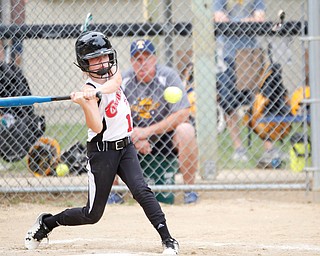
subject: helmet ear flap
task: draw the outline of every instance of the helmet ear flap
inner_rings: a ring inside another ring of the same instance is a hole
[[[82,60],[77,58],[77,62],[74,62],[74,66],[75,65],[79,68],[84,72],[87,72],[89,67],[89,62],[87,61]]]

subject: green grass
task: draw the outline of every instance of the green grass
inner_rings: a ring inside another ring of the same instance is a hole
[[[251,134],[251,145],[252,146],[248,147],[248,135],[249,131],[246,127],[242,127],[240,136],[242,139],[243,145],[248,149],[248,153],[249,161],[244,163],[232,161],[232,155],[234,151],[231,139],[228,131],[226,130],[218,136],[218,159],[217,164],[219,169],[244,169],[242,168],[251,169],[256,168],[257,163],[264,151],[263,140],[257,135],[253,132]],[[288,153],[291,147],[290,139],[292,135],[296,132],[303,133],[302,124],[297,123],[293,123],[292,128],[290,134],[281,141],[276,142],[275,146],[282,150],[283,152]],[[310,127],[308,127],[308,134],[310,134]]]
[[[217,136],[218,147],[217,160],[217,165],[219,169],[250,169],[255,168],[259,159],[264,151],[263,148],[263,142],[253,131],[251,135],[252,144],[248,151],[249,161],[245,163],[236,162],[231,160],[233,152],[234,152],[231,139],[227,130]],[[83,124],[56,124],[54,125],[48,125],[44,136],[53,138],[57,140],[61,148],[61,153],[78,141],[85,145],[87,136],[87,127]],[[26,158],[16,163],[7,163],[0,159],[0,163],[8,172],[6,173],[22,173],[27,169]],[[289,152],[290,148],[290,137],[295,132],[302,132],[302,128],[301,124],[293,123],[290,135],[285,138],[282,143],[277,141],[276,145],[284,152]],[[244,146],[247,146],[248,129],[243,126],[241,136]],[[310,126],[308,129],[308,133],[310,133]]]
[[[66,149],[78,141],[84,144],[86,142],[87,134],[87,128],[85,124],[72,124],[74,125],[66,124],[54,124],[56,125],[51,125],[47,127],[46,131],[44,136],[47,136],[55,139],[59,142],[61,149],[61,150]]]

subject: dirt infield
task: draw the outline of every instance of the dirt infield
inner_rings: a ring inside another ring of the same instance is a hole
[[[239,192],[212,192],[201,194],[201,201],[194,205],[163,205],[172,234],[180,242],[181,250],[180,255],[273,255],[320,255],[320,204],[313,203],[303,192],[285,193],[270,192],[266,193],[260,192],[243,193]],[[140,255],[161,255],[161,248],[159,237],[145,217],[141,208],[135,203],[127,203],[117,206],[108,206],[104,215],[100,222],[94,225],[77,227],[60,227],[54,230],[50,237],[50,242],[41,244],[37,251],[28,251],[24,249],[24,236],[26,231],[33,223],[38,214],[42,212],[56,213],[67,207],[62,203],[52,202],[43,204],[20,203],[16,204],[1,204],[1,224],[0,255],[24,255],[28,256],[41,255]]]

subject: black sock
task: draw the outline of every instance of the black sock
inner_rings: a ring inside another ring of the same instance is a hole
[[[167,227],[166,223],[160,223],[156,228],[156,229],[158,232],[162,240],[163,241],[169,238],[171,238],[171,236]]]
[[[44,219],[43,218],[43,223],[47,226],[50,231],[54,229],[55,228],[60,225],[59,222],[59,214],[57,215],[51,216]]]

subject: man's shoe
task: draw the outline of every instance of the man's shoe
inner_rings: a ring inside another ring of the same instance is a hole
[[[262,156],[259,160],[257,166],[257,168],[261,168],[266,169],[264,168],[276,169],[281,168],[281,167],[284,157],[285,159],[283,151],[282,153],[278,148],[272,148],[272,149],[265,151]]]
[[[197,202],[197,201],[199,197],[197,193],[192,191],[190,192],[186,192],[184,196],[184,202],[185,204],[189,204]]]
[[[163,250],[164,248],[163,253],[165,255],[178,255],[179,251],[179,246],[178,242],[174,239],[173,238],[169,238],[163,241],[162,240]]]
[[[107,201],[107,204],[120,204],[124,203],[124,201],[121,195],[117,193],[113,192],[111,192]]]
[[[44,223],[43,220],[44,218],[52,216],[52,214],[44,213],[37,218],[37,219],[34,225],[28,231],[25,237],[25,247],[30,250],[34,250],[35,249],[39,246],[41,242],[44,238],[48,238],[48,236],[51,231]]]
[[[247,152],[245,148],[240,148],[236,149],[232,157],[233,160],[237,162],[247,162],[249,159],[247,155]]]

